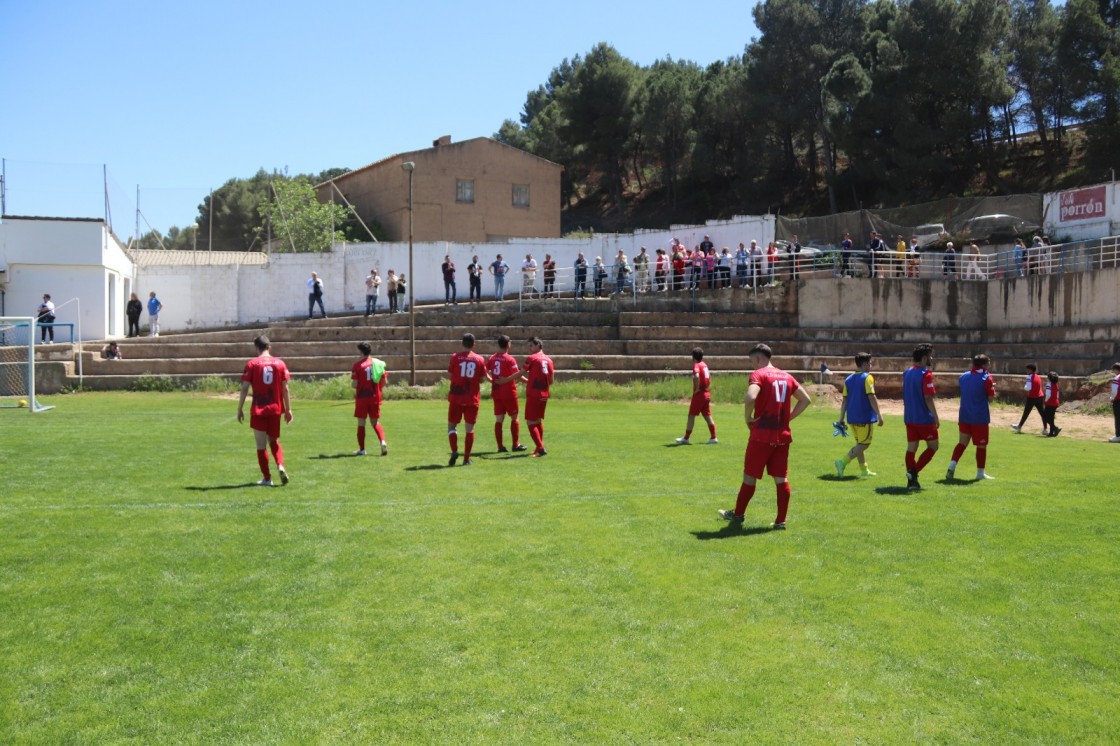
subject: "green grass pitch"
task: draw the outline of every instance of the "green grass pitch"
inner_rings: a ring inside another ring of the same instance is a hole
[[[232,420],[237,402],[195,394],[84,394],[54,399],[59,408],[39,416],[0,411],[0,743],[29,743],[1115,743],[1120,741],[1120,523],[1117,445],[993,433],[986,483],[942,482],[956,431],[951,425],[917,495],[904,492],[902,422],[890,417],[868,455],[878,478],[836,480],[831,463],[852,443],[830,435],[836,409],[815,407],[794,423],[789,531],[762,531],[774,518],[774,484],[762,481],[741,533],[723,531],[715,510],[733,505],[746,437],[739,405],[717,405],[720,446],[673,447],[688,413],[682,403],[555,400],[547,413],[547,458],[497,455],[485,400],[473,467],[448,469],[444,403],[394,400],[382,408],[391,455],[350,458],[356,444],[349,402],[299,401],[282,437],[292,484],[261,489],[249,428]],[[971,448],[957,474],[973,473]]]

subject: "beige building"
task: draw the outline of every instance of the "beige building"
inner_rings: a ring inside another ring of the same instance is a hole
[[[472,243],[502,240],[512,237],[560,237],[561,166],[489,138],[481,137],[454,144],[447,135],[434,142],[431,148],[395,155],[316,186],[319,200],[342,202],[340,192],[365,222],[378,221],[392,241],[408,240],[408,174],[401,167],[404,162],[414,162],[413,180],[414,238],[417,242],[448,241]]]

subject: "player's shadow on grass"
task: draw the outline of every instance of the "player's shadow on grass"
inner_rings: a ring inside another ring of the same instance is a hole
[[[344,452],[346,453],[330,454],[321,454],[309,457],[309,460],[329,460],[347,458],[361,458],[364,456],[350,452]]]
[[[191,491],[204,491],[223,490],[242,489],[251,487],[255,488],[261,486],[254,482],[250,482],[246,483],[208,486],[188,486],[184,489]]]
[[[899,495],[920,494],[920,491],[911,492],[906,486],[882,486],[874,488],[876,493],[882,495]]]
[[[820,481],[840,482],[852,482],[859,481],[860,477],[853,475],[838,476],[834,473],[828,473],[817,476]]]
[[[777,533],[768,527],[761,526],[746,528],[728,525],[717,531],[692,531],[690,532],[697,540],[704,541],[716,539],[725,539],[746,537],[754,535]]]
[[[419,465],[407,467],[403,470],[410,472],[445,469],[454,467],[444,464],[428,464],[426,465]]]
[[[479,454],[477,457],[488,460],[508,460],[528,458],[531,455],[527,452],[503,453],[495,452],[491,452],[487,453]]]

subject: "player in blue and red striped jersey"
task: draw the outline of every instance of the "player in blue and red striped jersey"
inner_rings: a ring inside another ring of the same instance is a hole
[[[262,486],[272,487],[267,447],[271,449],[282,483],[286,484],[290,481],[283,462],[283,451],[279,441],[281,415],[289,425],[293,421],[288,388],[289,372],[283,360],[271,356],[271,345],[267,336],[261,335],[253,340],[259,355],[247,363],[244,370],[237,413],[238,422],[244,422],[243,408],[248,393],[251,389],[253,394],[250,413],[250,426],[254,432],[259,466],[264,478],[257,483]]]
[[[368,418],[380,442],[382,456],[387,455],[388,450],[383,429],[379,422],[383,386],[388,380],[385,362],[372,356],[372,347],[368,342],[362,342],[356,346],[365,357],[352,366],[351,384],[355,391],[355,406],[354,415],[357,420],[357,439],[359,448],[355,455],[366,456],[365,446],[366,432],[365,422]]]
[[[916,491],[922,489],[917,477],[921,471],[932,459],[939,447],[939,418],[934,400],[935,392],[932,369],[933,349],[932,344],[921,344],[912,353],[913,364],[903,375],[904,422],[907,430],[907,448],[905,460],[908,490]],[[926,447],[920,457],[915,454],[921,441],[926,442]]]
[[[750,435],[744,458],[744,471],[734,510],[720,510],[719,515],[734,527],[742,526],[746,508],[755,493],[757,480],[762,478],[764,471],[775,480],[777,499],[777,517],[771,528],[778,530],[785,529],[791,490],[788,480],[788,458],[792,437],[790,422],[804,411],[811,403],[811,398],[792,376],[771,364],[772,350],[765,344],[758,344],[748,353],[755,370],[751,373],[744,403],[744,414]],[[797,399],[797,403],[791,407],[791,398]]]
[[[552,361],[543,351],[543,344],[538,337],[532,337],[528,341],[531,354],[525,359],[522,380],[526,382],[526,395],[525,418],[535,448],[531,456],[535,458],[547,455],[543,439],[543,421],[550,394],[550,387],[554,379],[554,366]]]
[[[711,414],[711,407],[710,386],[711,378],[708,366],[703,361],[704,354],[702,348],[696,346],[692,351],[693,366],[692,373],[693,394],[691,399],[685,434],[682,438],[675,439],[677,443],[683,445],[690,445],[690,436],[693,430],[696,415],[702,416],[708,426],[710,438],[707,444],[718,444],[715,424]]]
[[[1060,404],[1059,375],[1054,371],[1049,371],[1044,389],[1045,394],[1044,409],[1044,428],[1048,428],[1047,436],[1052,437],[1057,437],[1062,429],[1056,426],[1055,421],[1056,410]]]
[[[973,356],[971,369],[960,377],[960,405],[958,421],[959,441],[955,448],[945,477],[950,480],[955,479],[955,470],[970,441],[974,444],[976,450],[977,480],[992,479],[985,471],[987,446],[989,442],[990,410],[988,401],[996,395],[995,382],[988,370],[991,364],[990,358],[985,353]]]
[[[486,374],[486,361],[473,350],[475,339],[474,334],[466,333],[462,339],[462,350],[453,354],[450,359],[448,367],[450,378],[448,421],[448,437],[451,450],[451,454],[448,465],[453,467],[459,457],[457,425],[461,420],[465,422],[465,447],[463,455],[463,466],[471,465],[471,455],[474,439],[474,428],[477,418],[480,401],[480,385]]]
[[[1012,427],[1013,431],[1020,433],[1032,410],[1037,410],[1044,424],[1043,435],[1048,434],[1045,425],[1045,416],[1043,412],[1045,397],[1042,379],[1037,372],[1037,366],[1033,364],[1026,364],[1027,373],[1024,388],[1027,394],[1023,412],[1020,422]]]
[[[511,418],[510,430],[512,441],[512,451],[527,451],[527,447],[521,444],[519,439],[520,429],[517,379],[521,371],[515,359],[509,352],[511,340],[507,335],[500,335],[498,341],[499,351],[491,356],[487,363],[487,376],[493,385],[491,393],[495,418],[494,432],[499,454],[509,451],[503,444],[503,422],[508,414]]]

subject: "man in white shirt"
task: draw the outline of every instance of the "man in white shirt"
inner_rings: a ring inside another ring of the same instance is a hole
[[[365,316],[368,317],[375,314],[381,280],[376,269],[371,269],[370,273],[365,280],[366,292],[366,305]]]
[[[527,296],[531,296],[535,291],[535,278],[537,270],[537,264],[531,254],[527,254],[522,264],[523,282],[523,286],[522,293]]]

